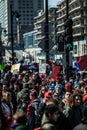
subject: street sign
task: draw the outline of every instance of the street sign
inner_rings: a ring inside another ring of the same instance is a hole
[[[46,49],[46,39],[44,37],[38,45],[38,47],[40,47],[45,53]],[[50,38],[49,40],[49,50],[53,49],[52,48],[55,44]]]

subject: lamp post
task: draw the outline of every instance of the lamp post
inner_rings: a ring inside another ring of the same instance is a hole
[[[45,43],[46,57],[46,64],[49,64],[49,34],[48,21],[48,0],[45,0],[45,11],[46,9],[45,14],[45,42],[47,43]],[[48,69],[46,65],[46,74],[48,74]]]
[[[45,45],[46,53],[46,62],[48,65],[49,61],[49,34],[48,21],[48,0],[45,0],[45,2],[46,14],[45,19],[46,17],[45,22],[46,20],[45,24],[46,22],[45,27],[45,37],[46,41],[45,39],[46,43]]]
[[[66,47],[66,78],[68,82],[69,80],[69,51]],[[66,0],[66,19],[68,19],[69,15],[69,3],[68,5],[69,0]]]
[[[13,18],[15,14],[16,18],[19,18],[20,16],[17,11],[13,11],[12,8],[12,4],[10,4],[10,10],[11,22],[10,20],[11,24],[11,43],[12,55],[12,62],[14,65],[14,44],[13,31]]]

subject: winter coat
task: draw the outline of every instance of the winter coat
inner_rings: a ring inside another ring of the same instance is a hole
[[[72,130],[70,128],[70,125],[65,115],[61,112],[59,112],[59,116],[60,115],[58,119],[56,127],[57,127],[57,130],[66,130],[64,129],[68,130]]]
[[[55,123],[50,121],[45,114],[44,114],[42,118],[41,129],[42,130],[57,130],[56,125],[55,127]]]
[[[87,130],[87,124],[80,123],[80,124],[73,128],[73,130]]]
[[[26,125],[18,124],[14,124],[11,128],[10,130],[29,130],[29,127],[28,129]]]
[[[70,124],[71,128],[72,129],[81,122],[82,118],[82,109],[79,107],[74,107],[74,105],[71,109],[70,114],[69,112],[68,120]]]

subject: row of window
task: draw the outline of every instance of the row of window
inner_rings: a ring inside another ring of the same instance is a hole
[[[79,53],[82,54],[80,53],[84,54],[87,54],[87,45],[86,44],[82,44],[84,45],[80,46],[81,49],[82,46],[82,52]],[[78,45],[75,45],[73,46],[74,54],[78,54],[78,49],[79,51]]]

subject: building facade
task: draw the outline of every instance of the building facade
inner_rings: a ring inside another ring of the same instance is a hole
[[[38,13],[39,10],[44,10],[44,1],[42,0],[35,0],[37,1],[33,0],[0,0],[0,21],[2,28],[4,28],[6,30],[6,34],[5,36],[7,37],[4,37],[8,40],[6,41],[9,42],[11,41],[11,24],[13,24],[13,28],[14,40],[15,42],[17,35],[17,25],[18,23],[21,27],[21,28],[25,26],[27,26],[27,31],[24,32],[26,32],[30,31],[29,28],[30,30],[30,25],[31,27],[34,23],[34,18]],[[20,15],[19,21],[16,21],[16,16],[15,12],[18,12]],[[10,5],[12,5],[13,21],[13,23],[11,23],[11,10]]]
[[[72,18],[73,22],[73,43],[74,45],[73,50],[74,56],[78,56],[82,55],[87,54],[87,7],[86,9],[87,5],[87,0],[69,0],[69,18]],[[64,21],[66,18],[66,0],[62,0],[61,2],[58,2],[57,7],[58,7],[57,10],[57,20],[56,18],[57,24],[56,28],[57,30],[57,35],[64,34]]]
[[[45,29],[46,23],[45,22],[46,16],[45,12],[42,11],[37,14],[39,15],[35,17],[34,29],[37,30],[36,37],[38,44],[43,40],[44,37],[45,39]],[[56,43],[56,8],[49,8],[48,11],[48,32],[49,30],[48,34],[49,32],[49,37],[50,41],[54,41],[52,42]]]

